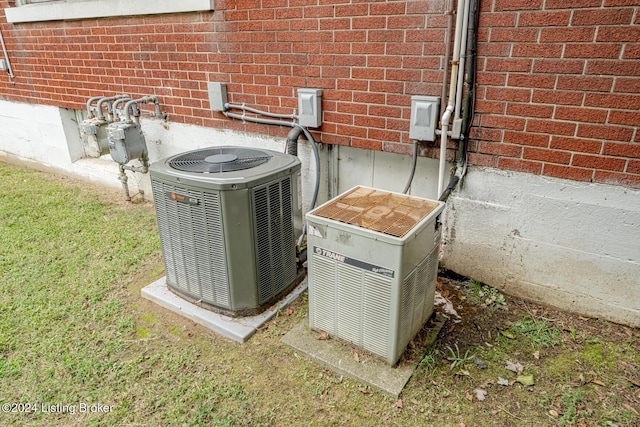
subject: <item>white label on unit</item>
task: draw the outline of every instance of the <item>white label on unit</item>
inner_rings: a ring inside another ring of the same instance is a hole
[[[321,238],[325,238],[324,237],[320,231],[316,226],[310,225],[309,224],[308,230],[308,234]]]
[[[297,181],[297,190],[298,194],[297,195],[298,205],[298,209],[302,209],[302,180],[301,173],[298,173],[296,177]]]

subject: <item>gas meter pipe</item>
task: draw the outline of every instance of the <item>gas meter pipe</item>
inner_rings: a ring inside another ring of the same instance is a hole
[[[10,78],[15,78],[15,76],[13,72],[8,54],[4,40],[1,30],[0,32],[0,43],[2,46],[3,51],[4,55],[7,65],[7,70],[9,74]]]
[[[153,102],[155,105],[155,111],[156,117],[164,118],[164,114],[160,110],[159,102],[157,96],[148,96],[139,99],[133,100],[128,101],[124,108],[125,112],[125,121],[129,123],[134,122],[131,118],[131,114],[130,110],[133,105],[141,103],[146,103]]]
[[[124,98],[129,98],[129,96],[127,95],[115,95],[117,96],[108,97],[104,97],[100,98],[98,102],[96,107],[97,113],[97,118],[100,119],[105,119],[105,117],[102,108],[102,104],[116,100]],[[106,110],[109,112],[111,108],[109,105]]]

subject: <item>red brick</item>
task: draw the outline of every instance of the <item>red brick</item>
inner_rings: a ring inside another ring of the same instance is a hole
[[[594,123],[605,123],[608,114],[608,110],[601,109],[587,108],[575,107],[557,106],[554,116],[554,119]]]
[[[566,105],[582,105],[584,94],[581,92],[577,92],[554,90],[547,90],[537,89],[533,91],[532,102],[536,103]]]
[[[573,123],[565,122],[561,122],[550,120],[527,119],[526,132],[543,133],[554,135],[563,135],[567,136],[574,135],[577,126]]]
[[[402,133],[398,131],[392,130],[378,129],[369,127],[367,133],[368,138],[376,139],[387,142],[400,142]]]
[[[602,27],[604,28],[599,28],[597,37],[596,42],[640,42],[640,28],[636,27]]]
[[[470,138],[487,141],[494,141],[498,142],[502,141],[502,137],[503,133],[502,130],[497,129],[474,127],[471,128]]]
[[[477,80],[478,85],[497,86],[505,86],[506,82],[507,73],[497,72],[482,72],[477,75],[476,81]]]
[[[562,56],[563,46],[559,44],[531,44],[519,43],[513,45],[512,54],[515,57],[545,58],[559,58]]]
[[[494,10],[498,11],[505,10],[534,10],[542,8],[543,0],[494,0]]]
[[[623,171],[627,160],[613,157],[606,157],[581,154],[574,154],[571,163],[574,166],[603,170],[619,171]]]
[[[481,123],[483,127],[496,128],[508,130],[524,130],[525,123],[525,119],[517,117],[499,116],[490,116],[486,115],[481,117]]]
[[[531,173],[540,174],[542,167],[542,163],[534,161],[522,160],[505,157],[499,157],[497,163],[498,168]]]
[[[489,167],[496,167],[496,157],[492,155],[481,154],[475,153],[469,153],[467,157],[470,164]]]
[[[387,28],[394,29],[419,29],[424,28],[424,17],[420,16],[410,15],[403,16],[389,16],[388,19]],[[382,3],[383,6],[386,3]],[[430,28],[434,28],[431,25]],[[371,6],[373,7],[375,4]]]
[[[618,173],[599,171],[595,171],[594,176],[594,181],[597,182],[611,184],[621,185],[625,185],[633,187],[640,187],[640,175]]]
[[[582,74],[585,66],[585,61],[581,60],[572,60],[562,59],[558,60],[544,59],[535,59],[533,65],[533,72],[536,73],[573,74]]]
[[[366,16],[369,14],[369,8],[367,4],[351,4],[335,5],[335,11],[334,15],[337,17],[343,17]]]
[[[517,145],[481,141],[478,146],[478,152],[481,153],[497,155],[501,156],[514,157],[519,158],[522,154],[522,147]]]
[[[487,58],[485,65],[485,71],[505,71],[523,73],[527,73],[531,71],[531,67],[533,63],[533,60],[528,58]]]
[[[593,175],[593,171],[590,169],[586,169],[547,163],[543,167],[542,174],[548,176],[579,181],[584,181],[588,182],[592,180]]]
[[[506,113],[507,115],[516,116],[527,117],[548,118],[552,117],[554,107],[549,105],[529,104],[523,104],[509,103],[507,106]]]
[[[618,124],[632,126],[637,126],[640,122],[640,111],[630,111],[610,110],[608,119],[606,123],[613,124]]]
[[[547,147],[549,143],[549,135],[539,134],[527,132],[517,132],[505,131],[503,141],[506,143],[512,143],[514,144],[530,146]]]
[[[484,43],[478,43],[477,48],[477,53],[478,57],[509,57],[511,50],[511,43],[504,43],[496,42],[490,43],[486,42]]]
[[[603,0],[573,0],[569,3],[565,0],[545,0],[545,9],[567,9],[572,8],[578,9],[592,7],[600,7]]]
[[[508,42],[512,43],[521,42],[527,42],[531,43],[536,42],[538,35],[538,29],[534,28],[491,28],[490,31],[489,42]]]
[[[371,105],[369,108],[369,114],[375,116],[384,117],[386,118],[401,117],[401,109],[396,107],[382,106]]]
[[[561,74],[557,79],[557,88],[562,89],[582,91],[589,92],[593,91],[600,92],[609,92],[612,87],[614,79],[610,77],[581,76],[569,75],[567,76]]]
[[[518,21],[518,27],[539,27],[562,26],[568,26],[571,13],[570,11],[524,11],[519,14]]]
[[[620,77],[615,80],[614,92],[625,93],[640,93],[640,78],[629,77],[629,78]]]
[[[624,48],[624,52],[622,56],[623,59],[640,59],[640,44],[626,44]]]
[[[629,160],[627,165],[626,172],[630,173],[639,174],[640,176],[640,160]]]
[[[557,136],[553,135],[549,147],[553,149],[557,149],[597,154],[601,152],[603,143],[599,140],[582,139],[578,138]]]
[[[619,126],[609,125],[598,125],[584,124],[585,123],[578,125],[577,136],[580,137],[598,139],[627,142],[631,140],[633,133],[633,129]]]
[[[640,144],[634,143],[621,143],[605,142],[602,154],[622,157],[635,158],[640,158]]]
[[[386,17],[355,17],[351,19],[351,29],[363,29],[382,28],[386,28]]]
[[[548,28],[542,28],[540,31],[539,43],[559,43],[582,42],[593,42],[595,32],[595,28],[584,28],[580,27],[572,28],[559,28],[552,27]]]
[[[546,162],[564,164],[569,164],[571,157],[571,153],[563,151],[547,149],[536,148],[530,147],[525,147],[522,156],[523,159],[536,160]]]
[[[619,58],[622,50],[622,44],[600,43],[594,44],[566,44],[564,50],[564,58],[584,58],[588,59],[603,58],[615,59]]]
[[[531,98],[531,89],[509,88],[500,88],[488,87],[485,93],[485,98],[488,100],[500,100],[514,102],[529,102]]]
[[[368,31],[367,42],[393,42],[397,43],[399,42],[403,42],[404,38],[404,32],[400,30],[385,30],[387,29],[378,30],[370,29]]]
[[[634,12],[633,9],[627,8],[622,8],[620,9],[608,9],[578,10],[574,10],[571,22],[571,26],[586,26],[619,25],[631,25]]]
[[[351,146],[357,148],[367,149],[372,150],[378,150],[378,151],[382,150],[382,142],[380,141],[372,140],[368,138],[363,139],[361,138],[351,138]]]
[[[610,94],[590,93],[585,96],[584,104],[587,106],[593,106],[611,108],[623,108],[629,110],[636,110],[640,109],[640,95],[624,95]]]
[[[475,105],[475,111],[478,113],[489,113],[502,115],[505,111],[505,107],[506,103],[504,102],[490,101],[480,100],[476,100]]]
[[[506,27],[515,27],[517,17],[517,13],[511,12],[500,12],[494,13],[489,12],[485,13],[479,13],[479,27],[485,28]]]
[[[353,124],[356,126],[360,126],[364,127],[384,129],[385,125],[385,121],[384,117],[379,117],[368,115],[366,116],[354,116]]]

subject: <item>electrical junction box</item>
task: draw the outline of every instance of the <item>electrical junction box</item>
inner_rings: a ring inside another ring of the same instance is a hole
[[[383,358],[388,364],[393,365],[398,361],[407,346],[431,315],[433,310],[441,234],[438,218],[445,203],[359,186],[307,213],[309,310],[309,324],[312,330],[322,331],[351,343]]]
[[[215,82],[208,82],[208,92],[210,104],[210,109],[214,111],[226,111],[225,105],[228,101],[227,100],[227,91],[225,83]]]
[[[409,138],[421,141],[435,141],[436,137],[435,132],[438,121],[438,113],[440,101],[440,97],[426,96],[412,96],[411,101],[411,108],[410,125]]]
[[[8,71],[8,68],[6,60],[0,59],[0,70],[7,71]]]
[[[298,89],[298,108],[299,112],[298,114],[299,124],[303,126],[316,128],[321,126],[322,118],[321,103],[322,89],[302,89]]]
[[[115,162],[123,165],[138,158],[147,157],[148,153],[145,139],[141,129],[137,123],[116,122],[110,124],[107,128],[109,150],[112,158]]]

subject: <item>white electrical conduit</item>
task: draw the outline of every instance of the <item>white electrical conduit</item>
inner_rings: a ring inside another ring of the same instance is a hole
[[[7,68],[10,78],[15,78],[15,76],[12,69],[8,54],[2,33],[0,30],[0,43],[2,46],[2,48],[7,65]]]
[[[454,41],[454,49],[452,59],[451,76],[450,85],[447,107],[441,118],[441,136],[439,166],[439,172],[437,196],[436,199],[439,199],[443,192],[446,169],[446,151],[448,136],[449,123],[456,103],[455,99],[457,91],[458,77],[458,72],[460,56],[464,10],[467,0],[458,0],[458,3]]]
[[[467,39],[466,35],[468,30],[470,7],[470,0],[465,0],[462,34],[460,50],[460,57],[458,73],[458,84],[455,103],[454,120],[460,119],[460,116],[462,104],[463,83],[464,79],[467,43]]]

